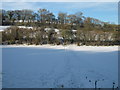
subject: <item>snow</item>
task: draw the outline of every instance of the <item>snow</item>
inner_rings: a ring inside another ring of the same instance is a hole
[[[72,30],[73,32],[77,32],[77,30]]]
[[[42,48],[55,49],[67,49],[75,51],[84,51],[97,52],[107,52],[118,51],[118,49],[119,51],[118,46],[83,46],[69,45],[64,45],[66,46],[60,45],[48,45],[50,44],[42,45],[28,45],[24,44],[22,45],[4,45],[2,46],[3,48],[8,47],[6,48],[17,47],[30,47],[35,48],[33,47],[38,48]]]
[[[58,39],[63,39],[63,37],[58,37]]]
[[[114,81],[115,83],[115,87],[119,86],[118,85],[118,55],[117,46],[105,47],[82,46],[78,47],[74,45],[64,46],[60,46],[42,45],[44,46],[37,45],[39,46],[32,45],[26,46],[28,45],[13,45],[9,46],[2,46],[3,52],[2,50],[3,58],[3,88],[59,88],[63,85],[66,88],[94,88],[95,86],[94,84],[96,80],[98,80],[97,85],[98,88],[112,88],[113,84]]]
[[[55,30],[54,31],[58,33],[56,34],[60,34],[59,31],[61,30],[57,29],[47,28],[43,29],[47,32],[51,30]]]
[[[4,29],[11,27],[9,26],[0,26],[0,32],[6,30]],[[33,27],[20,26],[17,26],[20,28],[24,28],[33,29]]]
[[[56,33],[57,31],[57,34],[60,34],[60,30],[59,29],[55,29],[54,29]]]
[[[48,31],[53,30],[50,28],[46,28],[43,30]]]
[[[7,28],[11,26],[0,26],[0,32],[5,30]]]
[[[23,26],[19,26],[17,27],[22,28],[33,29],[33,27],[29,27]]]

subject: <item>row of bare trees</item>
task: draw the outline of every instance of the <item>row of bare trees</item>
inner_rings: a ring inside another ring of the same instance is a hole
[[[51,44],[58,45],[63,44],[61,45],[72,44],[77,44],[78,46],[81,45],[95,45],[93,46],[98,45],[96,46],[101,45],[108,45],[106,46],[113,45],[120,45],[120,40],[119,42],[120,38],[117,36],[120,35],[120,31],[119,33],[116,31],[107,31],[91,30],[92,31],[80,29],[75,32],[74,32],[71,30],[63,29],[59,29],[59,33],[54,31],[56,30],[53,28],[52,27],[49,31],[45,31],[45,28],[43,27],[39,27],[31,29],[26,28],[10,27],[5,30],[6,31],[1,32],[2,34],[2,38],[3,44],[30,44],[28,45],[33,44],[39,45],[46,44]]]

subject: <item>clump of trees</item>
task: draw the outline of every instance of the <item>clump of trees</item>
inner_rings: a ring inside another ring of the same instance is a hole
[[[116,31],[105,31],[93,30],[89,31],[91,30],[80,29],[75,32],[74,32],[71,30],[63,29],[65,30],[61,29],[58,30],[60,30],[59,33],[57,31],[56,33],[54,28],[49,28],[51,29],[47,31],[46,32],[44,27],[39,27],[31,29],[27,28],[21,28],[14,26],[8,28],[2,32],[2,38],[3,44],[29,44],[27,45],[36,44],[36,45],[49,44],[60,45],[60,44],[64,45],[69,44],[77,44],[78,46],[83,45],[91,45],[95,46],[102,45],[100,46],[105,45],[107,46],[112,45],[120,45],[120,41],[119,40],[120,38],[118,36],[120,33],[119,31],[119,33]]]
[[[3,44],[37,44],[35,45],[44,44],[58,44],[56,45],[63,44],[68,44],[87,45],[120,45],[120,32],[119,25],[107,23],[94,18],[88,17],[83,16],[83,14],[82,12],[78,12],[74,14],[69,14],[62,12],[58,13],[58,14],[57,18],[53,13],[46,9],[39,9],[38,12],[35,12],[31,10],[25,9],[23,10],[10,10],[6,11],[4,10],[0,10],[0,14],[2,23],[2,25],[9,25],[13,26],[8,28],[4,31],[0,33],[2,33],[2,40]],[[33,29],[27,28],[20,28],[16,26],[29,26],[33,27]],[[56,32],[55,29],[56,29],[60,30]],[[44,30],[47,28],[49,28],[49,30]]]

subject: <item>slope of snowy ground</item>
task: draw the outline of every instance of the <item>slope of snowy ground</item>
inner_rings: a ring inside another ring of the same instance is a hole
[[[95,81],[97,81],[97,88],[112,88],[113,84],[114,81],[115,83],[115,87],[119,86],[118,85],[118,55],[117,46],[111,47],[85,47],[87,46],[76,47],[73,45],[65,47],[61,46],[49,46],[48,45],[44,46],[3,46],[3,60],[3,88],[27,88],[25,87],[34,88],[58,88],[62,87],[69,88],[94,88],[95,86]]]

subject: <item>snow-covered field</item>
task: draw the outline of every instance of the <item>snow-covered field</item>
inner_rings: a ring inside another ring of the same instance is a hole
[[[95,86],[95,81],[97,81],[97,85],[96,83],[97,88],[112,88],[113,84],[114,81],[115,83],[115,87],[119,86],[118,85],[118,48],[117,46],[107,47],[84,46],[82,46],[78,47],[73,45],[65,46],[49,46],[51,45],[37,46],[32,45],[30,46],[22,45],[14,46],[16,45],[12,46],[3,46],[2,50],[2,54],[3,78],[3,88],[27,88],[25,87],[34,88],[58,88],[62,87],[67,88],[94,88]]]

